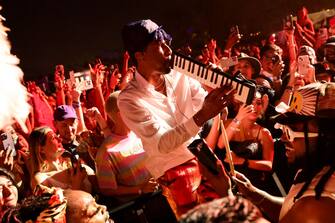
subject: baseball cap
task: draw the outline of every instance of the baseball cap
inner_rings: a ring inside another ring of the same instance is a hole
[[[75,110],[72,106],[68,105],[59,105],[54,112],[54,120],[57,121],[62,121],[71,118],[77,119],[77,116]]]
[[[149,19],[144,20],[140,20],[129,23],[123,27],[122,32],[122,38],[124,45],[125,50],[132,54],[139,51],[143,51],[149,43],[155,40],[166,40],[170,44],[172,37],[163,30],[162,27],[157,25],[156,23]]]

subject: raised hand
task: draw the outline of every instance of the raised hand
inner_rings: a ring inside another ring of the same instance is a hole
[[[251,115],[254,110],[254,106],[252,105],[243,105],[241,106],[240,107],[238,113],[235,118],[240,121],[241,121],[250,115]]]
[[[64,66],[62,65],[56,65],[54,76],[54,81],[56,89],[59,90],[63,88],[65,78],[64,73]]]
[[[235,30],[234,30],[229,34],[226,44],[225,49],[227,49],[227,50],[232,48],[241,38],[241,35]]]
[[[0,152],[0,166],[5,168],[9,170],[13,170],[14,164],[14,157],[13,155],[14,151],[13,149],[5,148],[2,147],[2,150]]]
[[[120,82],[121,75],[118,69],[114,69],[111,74],[109,82],[109,85],[110,89],[114,90],[115,88]]]
[[[280,79],[281,76],[285,66],[284,62],[282,60],[278,60],[273,66],[272,74],[279,79]]]
[[[228,103],[229,102],[233,100],[233,96],[236,91],[226,86],[222,86],[222,87],[212,90],[206,97],[204,101],[203,105],[201,109],[194,117],[195,122],[198,126],[202,126],[206,121],[212,118],[222,111],[227,105]]]
[[[106,67],[100,61],[92,68],[93,67],[89,64],[90,71],[93,85],[95,86],[100,85],[103,83],[103,78],[105,71]]]
[[[226,196],[230,193],[231,187],[231,181],[221,161],[219,160],[218,159],[216,164],[217,166],[216,170],[217,169],[219,173],[220,174],[216,175],[212,174],[208,169],[208,168],[203,165],[199,162],[199,169],[201,173],[205,178],[213,187],[216,192],[220,195],[222,196]]]

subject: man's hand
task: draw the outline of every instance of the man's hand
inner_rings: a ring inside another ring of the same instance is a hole
[[[217,167],[216,169],[218,170],[219,174],[217,175],[212,174],[207,168],[199,162],[199,169],[202,175],[202,177],[203,175],[213,187],[216,192],[221,196],[226,196],[230,193],[231,187],[231,181],[227,173],[226,172],[222,163],[220,160],[217,160],[217,164],[216,162]]]
[[[222,86],[222,87],[214,89],[207,95],[205,99],[202,107],[201,110],[196,113],[193,117],[195,121],[198,126],[202,126],[206,121],[214,117],[224,109],[227,105],[229,101],[233,100],[233,96],[235,92],[235,90],[233,90],[229,87],[225,86]]]
[[[256,188],[251,184],[250,180],[243,175],[243,174],[236,171],[235,170],[236,176],[232,176],[232,178],[236,184],[238,188],[238,191],[244,195],[248,197],[248,195],[256,191]]]

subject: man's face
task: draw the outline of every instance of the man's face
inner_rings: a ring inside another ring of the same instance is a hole
[[[281,62],[281,56],[274,50],[269,50],[265,52],[261,59],[262,68],[266,71],[270,73],[272,73],[274,66],[276,63]]]
[[[171,48],[169,47],[168,43],[163,40],[159,41],[152,41],[143,52],[137,52],[140,54],[140,58],[138,59],[138,63],[139,67],[141,67],[145,69],[149,72],[157,72],[165,74],[169,73],[171,69],[170,67],[170,63],[172,52]]]
[[[304,124],[302,123],[298,123],[294,124],[284,125],[280,126],[281,130],[283,131],[282,140],[285,144],[286,148],[286,155],[288,159],[288,162],[292,164],[299,164],[303,162],[305,157],[306,149],[305,141],[304,136]],[[309,149],[311,150],[315,148],[316,147],[318,132],[317,125],[314,123],[310,122],[308,123],[308,127],[309,133],[308,131]]]
[[[335,65],[335,46],[326,46],[324,52],[326,61],[330,63]]]
[[[97,204],[95,200],[92,196],[92,195],[86,192],[82,191],[72,191],[70,196],[67,196],[68,200],[68,208],[73,209],[68,213],[72,213],[71,216],[67,216],[67,219],[71,220],[71,222],[82,223],[103,223],[112,222],[109,218],[109,214],[108,214],[106,206]]]
[[[18,197],[18,191],[17,189],[10,179],[6,176],[1,175],[0,178],[0,210],[2,206],[3,207],[14,207],[17,205]]]
[[[78,122],[77,119],[71,118],[61,121],[55,121],[55,126],[57,129],[59,133],[61,140],[62,138],[62,143],[68,143],[72,142],[75,138],[76,135]]]

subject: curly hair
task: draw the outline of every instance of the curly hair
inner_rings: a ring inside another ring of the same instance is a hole
[[[222,198],[206,203],[197,206],[182,216],[178,223],[233,223],[231,222],[237,223],[241,222],[246,223],[253,222],[262,217],[262,215],[258,208],[254,205],[248,200],[240,196],[230,196]]]

